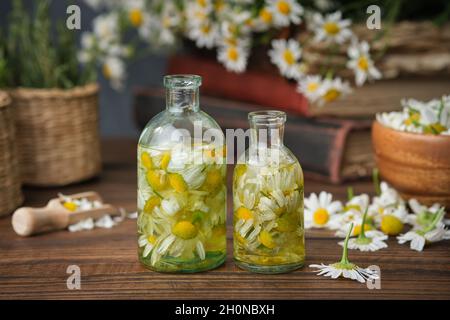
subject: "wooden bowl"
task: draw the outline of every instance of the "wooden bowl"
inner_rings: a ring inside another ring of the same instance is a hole
[[[420,202],[429,206],[436,202],[450,209],[450,136],[438,135],[429,135],[398,131],[384,126],[375,120],[372,126],[372,139],[376,162],[382,178],[398,190],[405,199],[415,198]]]

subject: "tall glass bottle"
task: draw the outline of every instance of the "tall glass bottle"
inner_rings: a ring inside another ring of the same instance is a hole
[[[249,119],[251,132],[249,149],[240,157],[234,171],[233,182],[233,193],[234,213],[233,217],[234,235],[234,259],[238,266],[247,270],[260,273],[279,273],[291,271],[302,266],[305,258],[305,248],[303,214],[303,174],[300,164],[293,154],[283,144],[284,124],[286,120],[286,114],[280,111],[259,111],[249,113]]]
[[[164,77],[164,84],[166,88],[166,110],[151,119],[140,136],[138,148],[138,252],[140,261],[150,269],[161,272],[196,272],[214,268],[225,262],[226,250],[226,171],[224,135],[217,123],[210,117],[199,109],[199,87],[201,83],[201,77],[193,75],[172,75]]]

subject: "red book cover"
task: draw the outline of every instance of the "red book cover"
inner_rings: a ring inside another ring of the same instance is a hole
[[[214,60],[204,57],[196,57],[192,55],[176,55],[169,58],[168,69],[168,73],[173,74],[197,74],[203,77],[201,90],[202,94],[230,99],[259,105],[263,107],[280,109],[286,111],[303,115],[308,115],[308,102],[306,98],[296,90],[296,84],[288,81],[280,76],[270,74],[266,72],[249,71],[239,74],[227,71],[224,67]]]

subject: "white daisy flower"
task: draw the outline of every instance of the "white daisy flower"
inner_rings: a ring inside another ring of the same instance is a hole
[[[321,191],[318,197],[315,193],[311,193],[309,197],[304,199],[305,208],[304,210],[305,228],[308,229],[313,227],[316,228],[328,228],[333,229],[337,228],[336,221],[336,216],[342,209],[342,205],[340,201],[333,201],[332,194]]]
[[[218,26],[210,21],[207,21],[201,24],[192,26],[189,31],[188,37],[196,42],[197,47],[201,48],[205,47],[209,49],[213,48],[217,41],[218,37]]]
[[[297,91],[301,93],[306,96],[307,99],[312,103],[316,102],[320,97],[320,88],[322,84],[322,77],[318,75],[308,75],[299,81],[297,89]]]
[[[365,227],[361,227],[359,234],[357,238],[353,238],[348,241],[348,249],[357,249],[361,251],[376,251],[383,248],[387,248],[387,244],[383,241],[389,238],[384,233],[376,230],[365,231]],[[368,212],[368,208],[367,207],[360,226],[365,226]],[[343,246],[345,242],[339,242],[339,245]]]
[[[112,87],[117,90],[122,88],[124,79],[126,76],[125,65],[123,61],[119,58],[114,56],[110,56],[105,59],[103,63],[102,70],[103,74],[106,79],[110,81]]]
[[[168,199],[163,199],[161,202],[161,207],[167,215],[172,216],[176,214],[181,208],[182,207],[178,201],[175,197],[171,197]]]
[[[319,89],[318,93],[320,97],[318,103],[320,106],[326,103],[329,103],[335,101],[341,97],[351,92],[350,84],[346,81],[344,81],[338,77],[332,79],[325,79]]]
[[[358,86],[362,85],[368,80],[377,80],[382,78],[382,74],[375,66],[373,61],[370,56],[370,49],[369,44],[365,41],[360,42],[354,41],[348,49],[347,53],[350,59],[347,64],[347,67],[353,70],[355,74],[355,81]]]
[[[411,199],[407,202],[409,206],[414,213],[407,216],[407,222],[416,228],[421,228],[425,227],[431,223],[435,219],[439,212],[445,210],[445,208],[440,206],[440,204],[436,203],[429,207],[422,205],[415,199]],[[441,220],[437,222],[442,222],[442,220]]]
[[[291,23],[296,24],[300,24],[301,20],[300,16],[302,15],[304,11],[302,6],[298,2],[294,0],[267,0],[268,6],[273,15],[273,24],[278,27],[282,27],[287,26]]]
[[[248,59],[248,51],[242,47],[237,46],[233,45],[223,46],[218,49],[218,59],[225,67],[229,71],[240,73],[244,72],[246,68]]]
[[[336,12],[329,14],[324,17],[319,13],[315,13],[313,16],[313,23],[315,35],[315,41],[319,42],[322,41],[328,41],[336,43],[341,44],[351,38],[352,34],[351,30],[349,28],[351,24],[351,19],[342,19],[342,14],[340,11],[336,11]]]
[[[358,196],[353,196],[345,205],[343,209],[344,213],[338,216],[335,222],[339,227],[335,235],[338,237],[345,237],[348,229],[351,224],[355,226],[353,229],[353,235],[355,236],[360,234],[364,213],[367,208],[369,204],[370,198],[367,194],[362,194]],[[365,224],[366,231],[371,227],[369,224]]]
[[[156,237],[152,235],[141,235],[138,239],[138,243],[139,247],[144,247],[144,250],[142,255],[145,259],[148,256],[153,249],[156,242]]]
[[[273,25],[274,20],[274,16],[272,11],[270,7],[264,6],[265,7],[261,8],[255,21],[254,26],[254,30],[259,32],[266,31]]]
[[[378,274],[374,271],[368,268],[364,269],[359,267],[348,260],[348,244],[350,236],[352,232],[353,225],[350,225],[343,247],[343,251],[341,260],[339,262],[328,265],[323,264],[323,263],[319,265],[315,264],[310,265],[309,267],[319,269],[318,275],[326,276],[335,279],[341,276],[363,283],[369,280],[379,279]]]
[[[300,58],[302,53],[299,42],[293,39],[286,40],[282,39],[276,39],[271,41],[272,47],[268,53],[270,57],[272,63],[276,65],[280,71],[281,74],[286,77],[292,79],[299,79],[301,75],[298,61]]]

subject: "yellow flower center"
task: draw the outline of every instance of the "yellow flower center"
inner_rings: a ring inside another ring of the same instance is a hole
[[[420,114],[418,113],[414,113],[410,115],[409,118],[404,121],[405,125],[411,125],[420,121]]]
[[[209,34],[209,33],[211,29],[210,25],[208,24],[204,24],[203,26],[202,24],[201,31],[205,34]]]
[[[157,240],[155,236],[151,235],[150,234],[147,238],[147,240],[151,245],[152,243],[152,245],[156,243],[156,239]]]
[[[361,207],[358,205],[352,204],[348,204],[350,205],[346,205],[344,208],[345,213],[346,212],[353,209],[354,210],[361,212],[359,211],[361,211]]]
[[[216,12],[218,12],[222,11],[222,8],[223,10],[225,4],[223,0],[217,0],[214,5]]]
[[[150,156],[147,152],[143,152],[141,155],[141,162],[143,166],[147,169],[153,169],[153,162]]]
[[[400,233],[403,229],[404,225],[398,218],[392,215],[384,215],[381,222],[381,231],[388,235],[394,236],[400,234]]]
[[[341,92],[338,90],[334,88],[331,89],[330,89],[324,94],[323,98],[326,102],[330,102],[334,101],[340,97],[341,96]]]
[[[197,0],[197,4],[202,7],[206,7],[207,3],[207,1],[205,0]]]
[[[221,170],[216,169],[209,171],[206,176],[205,185],[209,188],[213,190],[215,189],[221,184],[222,180],[222,175],[220,171]]]
[[[170,186],[175,190],[180,193],[184,192],[186,191],[188,187],[182,176],[183,175],[181,175],[177,173],[170,173],[168,176]]]
[[[327,210],[324,208],[318,208],[313,214],[313,220],[315,224],[323,226],[324,225],[328,222],[329,218],[329,214]]]
[[[358,68],[366,72],[368,70],[369,66],[368,60],[367,57],[363,56],[361,56],[358,60]]]
[[[196,237],[198,232],[197,228],[191,222],[187,221],[181,221],[174,225],[172,229],[172,233],[176,236],[185,240],[188,240]]]
[[[165,189],[167,185],[167,175],[158,171],[154,170],[148,170],[146,177],[147,181],[152,188],[157,191],[159,191]]]
[[[143,15],[140,9],[131,9],[129,12],[129,18],[131,23],[134,27],[138,27],[142,24],[143,20]]]
[[[67,210],[68,208],[68,210],[73,212],[77,210],[78,206],[73,202],[67,201],[69,202],[65,202],[63,205]]]
[[[110,67],[105,63],[104,65],[103,63],[102,72],[103,74],[106,79],[110,79],[112,77],[112,73]]]
[[[237,217],[240,221],[241,219],[246,220],[253,219],[253,213],[248,209],[244,207],[241,207],[237,209],[236,214]]]
[[[287,50],[285,50],[283,54],[283,57],[287,64],[291,65],[295,63],[295,58],[292,52],[293,51]]]
[[[307,87],[307,91],[309,92],[313,92],[317,91],[317,90],[319,86],[320,85],[316,82],[310,82],[312,83],[308,83]]]
[[[288,15],[290,13],[291,9],[290,4],[288,2],[281,0],[283,1],[278,1],[277,6],[278,11],[284,15]]]
[[[272,14],[267,8],[263,8],[260,12],[259,15],[261,19],[264,23],[269,24],[272,22]]]
[[[160,205],[161,201],[161,199],[157,196],[151,196],[146,202],[143,209],[145,213],[147,213],[151,214],[153,210],[156,206]]]
[[[259,241],[266,247],[270,249],[272,249],[276,247],[276,244],[272,236],[268,231],[264,230],[260,233],[259,237]]]
[[[361,230],[361,225],[356,225],[353,230],[352,235],[354,236],[358,236],[360,234]],[[364,231],[368,231],[373,229],[372,228],[371,225],[367,224],[365,224],[364,227]]]
[[[239,55],[237,49],[234,47],[230,47],[227,52],[227,56],[229,60],[236,61],[237,61]]]
[[[323,28],[327,34],[331,35],[335,35],[340,32],[340,28],[338,24],[334,22],[326,22],[325,24],[324,22]]]
[[[169,152],[165,152],[167,153],[164,153],[163,157],[162,157],[160,165],[161,169],[166,170],[170,161],[171,157],[170,153]]]

